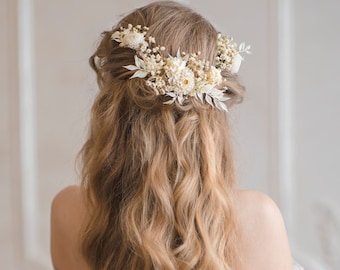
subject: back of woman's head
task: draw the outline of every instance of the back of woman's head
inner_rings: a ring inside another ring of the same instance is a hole
[[[193,97],[167,104],[164,95],[156,95],[154,89],[147,84],[145,78],[131,78],[134,72],[124,67],[135,64],[135,51],[122,46],[112,39],[112,34],[130,24],[135,26],[139,25],[148,27],[146,37],[152,36],[160,46],[164,46],[163,57],[171,56],[175,57],[178,50],[188,53],[199,53],[199,58],[214,64],[217,52],[217,32],[210,23],[190,9],[175,2],[162,1],[153,3],[136,10],[122,19],[112,31],[104,32],[97,50],[90,59],[90,64],[97,74],[98,83],[100,90],[93,106],[89,137],[82,150],[83,166],[83,185],[86,187],[91,208],[91,217],[84,231],[82,246],[85,257],[94,269],[230,269],[235,262],[236,252],[235,231],[232,202],[234,182],[233,161],[228,133],[228,123],[225,111],[216,108]],[[241,100],[243,89],[239,84],[235,76],[228,71],[222,71],[225,94],[229,96],[228,106]]]
[[[161,55],[166,56],[170,55],[175,56],[178,50],[187,53],[200,53],[200,58],[213,64],[215,61],[217,46],[217,33],[213,26],[205,19],[200,15],[188,8],[175,2],[164,1],[150,4],[135,11],[123,18],[112,31],[103,32],[103,38],[97,50],[90,60],[91,65],[97,73],[100,85],[103,86],[108,85],[112,82],[117,82],[124,83],[128,90],[126,94],[135,102],[140,106],[152,107],[163,106],[163,100],[161,96],[157,96],[151,88],[145,86],[145,80],[140,81],[136,80],[128,80],[132,73],[123,67],[134,63],[134,57],[135,51],[122,47],[117,42],[113,42],[111,37],[113,33],[121,27],[126,27],[130,24],[135,26],[139,25],[148,27],[147,36],[151,36],[155,37],[157,43],[165,48]],[[228,105],[241,101],[243,93],[243,89],[236,80],[236,76],[227,71],[223,71],[222,74],[227,80],[224,86],[228,88],[227,93],[229,98]],[[210,107],[192,98],[189,106],[194,105],[199,108]]]

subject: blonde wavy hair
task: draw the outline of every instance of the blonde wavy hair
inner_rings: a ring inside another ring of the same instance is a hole
[[[122,19],[113,30],[102,33],[102,39],[96,51],[90,59],[91,66],[96,73],[100,91],[94,102],[91,113],[89,136],[81,152],[82,162],[82,184],[86,190],[90,217],[84,228],[81,241],[84,256],[91,268],[98,270],[119,269],[159,269],[166,270],[207,269],[211,270],[232,269],[237,262],[237,233],[233,208],[235,178],[228,122],[226,113],[194,99],[190,100],[184,105],[175,104],[165,105],[162,97],[155,95],[153,90],[147,87],[144,79],[129,79],[131,72],[122,67],[134,63],[134,51],[121,47],[111,40],[111,34],[121,26],[125,27],[129,24],[149,27],[148,34],[156,38],[157,43],[166,46],[165,55],[176,55],[178,48],[185,52],[201,52],[201,57],[213,63],[216,55],[216,43],[217,33],[213,26],[199,15],[188,8],[175,2],[162,1],[152,3],[136,10]],[[243,89],[234,75],[224,71],[230,98],[228,106],[242,99]]]

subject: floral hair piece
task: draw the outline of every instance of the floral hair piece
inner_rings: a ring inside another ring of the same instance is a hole
[[[250,46],[245,46],[244,42],[238,47],[232,42],[232,38],[223,35],[219,33],[217,39],[217,49],[216,66],[212,66],[209,62],[198,58],[200,53],[195,53],[187,54],[178,50],[176,56],[163,57],[162,52],[165,48],[156,45],[155,37],[150,36],[146,37],[149,27],[135,26],[129,24],[127,28],[122,27],[117,31],[112,34],[111,39],[119,43],[120,47],[129,48],[136,51],[134,58],[135,65],[122,66],[128,70],[136,72],[129,79],[138,78],[146,78],[146,84],[154,90],[156,95],[164,95],[170,98],[164,104],[171,104],[177,101],[182,105],[184,101],[190,97],[194,97],[202,102],[206,102],[212,106],[222,110],[227,111],[227,107],[224,101],[231,99],[225,95],[226,87],[219,89],[217,88],[224,82],[220,71],[227,70],[233,73],[237,72],[243,59],[241,53],[249,53]]]

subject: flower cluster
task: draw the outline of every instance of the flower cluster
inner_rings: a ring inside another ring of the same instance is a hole
[[[237,73],[240,67],[241,63],[244,60],[240,53],[245,53],[250,54],[250,45],[246,46],[244,42],[239,45],[238,49],[236,43],[232,43],[233,39],[231,37],[225,36],[220,33],[218,33],[217,42],[217,46],[216,67],[222,70],[229,70],[232,74]]]
[[[176,101],[182,105],[184,101],[190,97],[196,98],[202,102],[206,102],[212,106],[222,110],[227,111],[227,107],[224,102],[229,99],[225,94],[226,88],[218,89],[223,80],[221,73],[222,70],[227,69],[232,73],[237,72],[241,61],[243,59],[240,53],[249,53],[250,46],[245,47],[243,42],[237,50],[236,44],[231,44],[231,39],[218,33],[218,49],[216,61],[216,66],[212,66],[209,62],[199,59],[200,53],[195,53],[187,54],[179,49],[176,56],[163,57],[162,52],[166,48],[155,45],[155,38],[151,36],[146,38],[148,27],[136,26],[129,24],[127,28],[122,27],[117,31],[112,34],[112,40],[118,42],[119,46],[129,48],[136,51],[134,58],[136,64],[123,67],[135,73],[129,78],[146,78],[146,84],[154,90],[156,95],[166,95],[169,99],[165,104],[171,104]]]

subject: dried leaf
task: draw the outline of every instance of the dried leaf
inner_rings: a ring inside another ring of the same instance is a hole
[[[130,79],[135,78],[145,78],[148,74],[148,73],[142,70],[139,70],[135,72],[130,78]]]
[[[228,112],[228,109],[225,103],[221,102],[218,100],[214,100],[215,104],[218,109],[223,110],[227,112]]]
[[[132,71],[135,70],[141,69],[134,65],[128,65],[126,66],[122,66],[125,68]]]
[[[138,55],[135,55],[134,58],[135,58],[135,62],[136,66],[140,68],[140,69],[144,69],[145,67],[145,62],[141,59],[136,56]]]
[[[213,100],[212,102],[212,97],[210,95],[206,94],[205,97],[205,99],[209,105],[210,104],[213,108],[214,107]]]
[[[198,93],[197,92],[196,97],[198,97],[199,100],[203,103],[204,103],[203,98],[203,94],[202,93]]]

